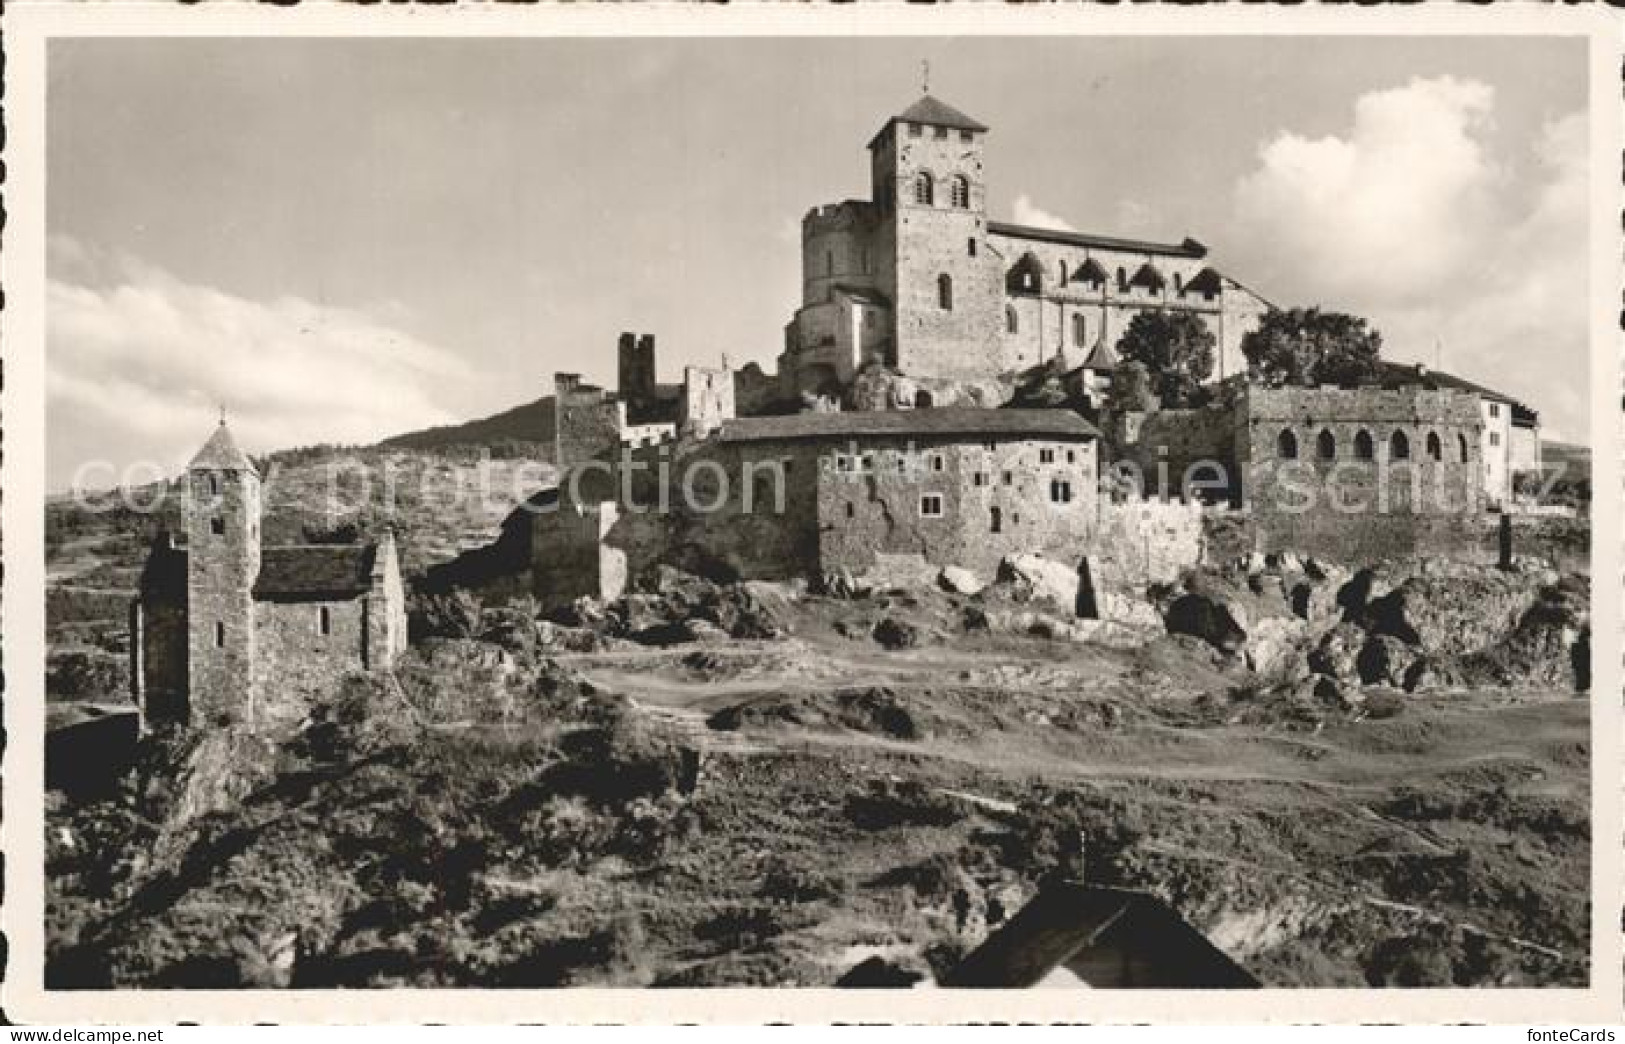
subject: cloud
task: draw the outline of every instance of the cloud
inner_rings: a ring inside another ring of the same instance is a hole
[[[1067,232],[1076,232],[1075,228],[1063,219],[1037,206],[1027,194],[1019,194],[1015,200],[1012,209],[1012,221],[1016,224],[1050,229]]]
[[[1587,133],[1583,112],[1552,120],[1525,154],[1512,145],[1494,147],[1495,92],[1485,83],[1442,77],[1418,80],[1358,97],[1345,132],[1313,139],[1284,130],[1259,147],[1257,166],[1235,186],[1233,235],[1239,266],[1279,304],[1321,304],[1367,316],[1384,335],[1386,356],[1403,361],[1434,361],[1434,343],[1442,342],[1444,368],[1520,396],[1542,411],[1548,432],[1584,439],[1587,415]]]
[[[83,463],[102,462],[97,485],[137,463],[172,474],[210,433],[221,405],[228,410],[234,430],[247,451],[258,452],[323,442],[365,443],[399,432],[455,419],[442,405],[446,393],[468,380],[462,360],[362,311],[287,297],[260,302],[180,279],[138,259],[58,237],[50,241],[47,313],[48,480],[55,489],[67,485]]]

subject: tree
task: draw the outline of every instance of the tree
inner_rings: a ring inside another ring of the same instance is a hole
[[[1145,365],[1137,361],[1121,362],[1113,372],[1112,380],[1107,393],[1107,411],[1115,414],[1150,411],[1154,405],[1150,375]]]
[[[1125,362],[1134,361],[1143,364],[1150,375],[1152,392],[1164,406],[1194,405],[1200,398],[1200,386],[1213,372],[1216,340],[1208,325],[1194,312],[1142,311],[1133,317],[1117,345],[1118,357]]]
[[[1360,317],[1312,308],[1267,312],[1256,331],[1246,333],[1241,346],[1254,378],[1271,387],[1286,385],[1359,384],[1377,374],[1380,365],[1381,335]]]

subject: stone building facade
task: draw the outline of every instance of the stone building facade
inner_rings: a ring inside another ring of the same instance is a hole
[[[1098,498],[1099,432],[1073,412],[1057,410],[943,409],[929,411],[820,413],[729,419],[710,439],[677,449],[664,482],[652,478],[657,469],[639,464],[643,482],[624,487],[607,467],[592,483],[566,483],[558,502],[535,514],[532,539],[537,595],[547,602],[567,601],[582,594],[612,598],[615,586],[655,562],[679,563],[726,577],[773,579],[867,572],[883,557],[911,556],[933,565],[959,565],[990,578],[1002,557],[1036,551],[1069,558],[1088,553],[1102,520]],[[624,489],[635,489],[639,503],[624,503]]]
[[[805,215],[802,233],[802,304],[786,328],[778,375],[786,394],[830,392],[846,386],[872,360],[908,376],[974,380],[1019,371],[1059,357],[1068,369],[1083,365],[1098,345],[1114,345],[1134,315],[1154,308],[1196,313],[1211,327],[1219,344],[1218,377],[1241,373],[1240,339],[1270,304],[1211,265],[1205,247],[1191,239],[1169,244],[1014,225],[987,220],[985,150],[987,127],[928,95],[886,123],[870,143],[871,198],[815,207]]]
[[[1491,475],[1483,456],[1482,399],[1464,388],[1431,381],[1361,387],[1266,387],[1236,383],[1214,404],[1200,409],[1164,410],[1115,418],[1120,457],[1114,464],[1141,484],[1143,494],[1157,499],[1191,499],[1245,510],[1258,551],[1298,551],[1337,560],[1366,562],[1414,553],[1450,553],[1475,542]]]
[[[301,714],[310,701],[329,694],[346,674],[389,668],[407,643],[405,595],[392,536],[370,544],[269,547],[261,545],[260,478],[223,423],[189,465],[185,479],[185,545],[164,534],[149,554],[131,610],[132,689],[145,723],[259,724]]]

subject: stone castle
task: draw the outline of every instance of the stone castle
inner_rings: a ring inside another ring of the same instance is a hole
[[[528,522],[535,593],[555,602],[586,594],[614,598],[641,567],[677,559],[730,575],[768,577],[857,573],[914,562],[991,573],[1009,555],[1039,551],[1085,567],[1104,584],[1169,579],[1200,554],[1201,513],[1216,506],[1245,515],[1258,551],[1296,550],[1330,556],[1447,552],[1475,542],[1485,509],[1510,502],[1512,475],[1539,467],[1539,417],[1508,396],[1447,374],[1391,364],[1359,387],[1267,388],[1249,383],[1240,344],[1271,303],[1212,265],[1200,242],[1156,243],[999,223],[986,219],[985,126],[928,95],[884,123],[870,143],[871,197],[813,208],[802,225],[802,302],[786,327],[777,372],[687,367],[680,386],[657,383],[653,336],[624,334],[619,344],[619,389],[585,388],[574,374],[557,376],[556,461],[565,472],[658,453],[717,476],[718,504],[698,512],[677,504],[653,517],[625,500],[628,488],[659,498],[647,475],[618,487],[612,479],[578,485]],[[1110,416],[1101,409],[1119,364],[1112,347],[1135,314],[1174,309],[1199,316],[1217,343],[1216,405],[1195,410],[1152,408]],[[1019,375],[1041,371],[1060,375],[1072,401],[1060,411],[1009,408]],[[1103,469],[1125,463],[1173,477],[1129,497],[1102,493]],[[766,514],[747,501],[769,465],[781,469],[786,505]],[[1198,460],[1220,464],[1226,481],[1188,497],[1183,473]],[[1306,475],[1347,495],[1301,507],[1298,487]]]
[[[617,343],[617,389],[588,386],[577,373],[555,374],[554,451],[561,481],[517,510],[482,558],[480,584],[499,582],[557,607],[584,596],[615,599],[645,570],[666,563],[721,579],[852,578],[932,574],[947,566],[987,581],[1009,560],[1038,554],[1078,573],[1081,614],[1112,618],[1118,593],[1173,579],[1204,556],[1204,517],[1222,510],[1245,522],[1253,548],[1367,562],[1399,554],[1458,554],[1480,539],[1486,510],[1510,502],[1513,475],[1540,468],[1539,416],[1511,398],[1451,375],[1389,363],[1359,386],[1270,388],[1248,381],[1240,344],[1271,304],[1213,266],[1198,241],[1164,244],[1002,224],[986,219],[985,126],[928,96],[886,121],[870,144],[872,198],[813,208],[802,223],[803,300],[786,327],[777,369],[685,366],[680,383],[659,382],[654,336],[626,332]],[[132,613],[135,689],[149,719],[260,721],[272,689],[319,694],[345,673],[387,668],[406,643],[404,596],[393,544],[261,548],[258,476],[223,424],[189,467],[185,548],[163,538],[151,554]],[[1219,348],[1213,404],[1195,409],[1104,407],[1120,371],[1113,346],[1135,314],[1174,309],[1200,316]],[[1031,373],[1057,376],[1069,399],[1063,408],[1015,408],[1016,386]],[[1101,478],[1128,465],[1147,479],[1126,492]]]
[[[260,724],[302,708],[306,701],[333,693],[346,674],[388,668],[407,644],[405,592],[392,536],[367,544],[264,546],[261,539],[261,477],[223,421],[190,463],[184,478],[184,545],[163,533],[147,559],[131,609],[132,688],[145,725],[169,722]]]

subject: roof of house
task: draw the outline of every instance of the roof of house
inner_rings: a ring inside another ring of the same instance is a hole
[[[898,122],[908,122],[926,124],[976,132],[985,132],[990,128],[928,94],[926,94],[903,111],[885,122],[881,129],[870,142],[871,149],[891,125]]]
[[[1036,985],[1056,969],[1075,960],[1132,950],[1146,961],[1139,974],[1152,981],[1136,981],[1131,985],[1173,988],[1254,988],[1261,984],[1160,899],[1146,892],[1084,885],[1073,881],[1050,883],[942,980],[943,987],[1027,988]]]
[[[1470,392],[1482,398],[1512,406],[1513,421],[1529,425],[1538,422],[1538,413],[1512,397],[1488,387],[1444,371],[1435,370],[1416,364],[1405,364],[1383,361],[1379,381],[1385,385],[1420,385],[1425,387],[1451,389]]]
[[[216,430],[189,463],[189,470],[237,470],[257,473],[250,459],[238,447],[224,419],[222,419]]]
[[[262,548],[260,571],[252,593],[257,600],[315,600],[327,598],[351,598],[371,590],[371,575],[377,552],[377,544],[360,544],[308,545]]]
[[[1099,438],[1098,430],[1075,413],[1066,410],[1046,409],[999,409],[945,408],[894,411],[809,412],[780,416],[740,417],[724,422],[718,438],[724,442],[746,442],[776,440],[806,440],[857,437],[924,436],[950,436],[955,435],[1037,437],[1065,439]]]
[[[1118,238],[1092,234],[1025,226],[1002,222],[990,221],[987,227],[990,234],[1012,238],[1091,248],[1096,248],[1143,254],[1151,254],[1196,259],[1207,255],[1207,247],[1189,236],[1179,244],[1174,244]]]

